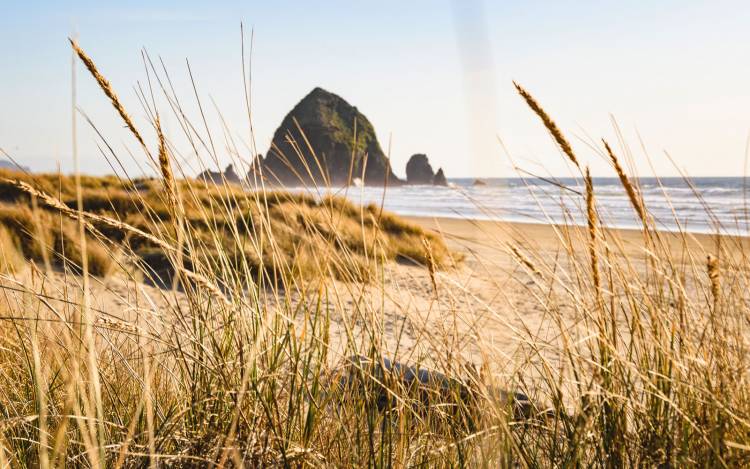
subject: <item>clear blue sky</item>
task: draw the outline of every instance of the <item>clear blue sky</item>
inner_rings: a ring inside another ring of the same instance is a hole
[[[189,58],[220,152],[224,154],[219,120],[208,96],[213,97],[238,141],[248,137],[241,82],[239,22],[254,30],[253,82],[255,135],[259,152],[265,152],[275,129],[294,104],[316,85],[338,93],[365,113],[375,126],[384,149],[390,140],[393,166],[400,175],[410,154],[423,151],[450,176],[492,176],[513,175],[495,137],[500,136],[517,162],[532,171],[564,175],[569,172],[546,133],[513,90],[512,79],[526,85],[569,135],[580,156],[599,176],[612,174],[602,160],[581,139],[615,138],[609,115],[615,115],[630,143],[641,174],[651,173],[640,146],[639,133],[659,175],[676,174],[664,151],[691,175],[741,175],[750,119],[750,2],[677,0],[612,2],[590,1],[479,2],[475,1],[282,1],[170,2],[3,1],[0,19],[0,146],[34,170],[72,169],[70,52],[66,38],[73,33],[107,76],[152,143],[153,139],[133,87],[146,79],[139,49],[145,47],[154,58],[161,55],[193,120],[200,122],[184,62]],[[96,123],[131,170],[136,166],[125,150],[131,149],[140,163],[146,162],[93,81],[79,66],[78,104]],[[79,120],[80,155],[84,172],[109,173],[107,161],[98,154],[94,132]],[[187,153],[174,117],[162,116],[177,145]]]

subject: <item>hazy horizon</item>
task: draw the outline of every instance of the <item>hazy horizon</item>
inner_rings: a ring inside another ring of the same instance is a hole
[[[253,121],[258,152],[265,154],[274,131],[286,113],[311,89],[319,85],[343,97],[369,117],[387,154],[389,145],[393,170],[402,178],[409,155],[426,152],[434,168],[443,167],[448,177],[514,177],[511,166],[496,138],[500,136],[518,165],[540,175],[568,176],[570,171],[538,121],[516,94],[511,80],[522,83],[557,121],[595,176],[613,176],[606,162],[589,147],[603,137],[618,141],[609,119],[615,115],[642,175],[678,176],[664,151],[668,151],[680,169],[695,177],[742,176],[750,119],[750,96],[744,89],[750,78],[750,65],[742,59],[748,54],[750,6],[738,1],[638,3],[615,7],[586,2],[569,5],[536,1],[521,5],[498,5],[487,2],[414,2],[404,6],[395,2],[376,7],[335,1],[309,10],[284,1],[287,9],[232,1],[208,6],[192,2],[149,4],[138,2],[120,7],[77,1],[61,5],[50,2],[6,6],[0,48],[7,62],[0,89],[0,146],[21,164],[38,171],[71,170],[71,58],[67,37],[75,35],[111,82],[151,144],[154,138],[133,88],[148,85],[140,50],[144,46],[155,62],[161,57],[192,120],[201,121],[185,65],[187,56],[220,154],[225,154],[220,121],[212,99],[227,122],[244,158],[252,156],[244,101],[240,60],[240,20],[245,24],[247,43],[253,30]],[[78,105],[95,123],[132,172],[146,162],[93,80],[78,66]],[[78,117],[81,170],[95,175],[112,172],[97,148],[95,132]],[[161,116],[179,151],[192,163],[174,117]],[[641,148],[640,136],[653,162],[653,173]],[[126,147],[137,156],[130,162]]]

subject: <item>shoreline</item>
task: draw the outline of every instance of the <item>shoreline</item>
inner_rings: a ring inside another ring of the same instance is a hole
[[[445,217],[403,216],[401,217],[420,226],[425,229],[437,232],[445,238],[448,243],[463,250],[469,249],[482,256],[496,256],[503,252],[502,243],[512,242],[547,251],[562,247],[561,235],[575,237],[586,232],[586,226],[499,221]],[[750,237],[727,234],[712,234],[687,232],[683,233],[663,230],[656,230],[661,240],[673,250],[678,251],[684,248],[692,250],[696,249],[706,254],[715,254],[718,245],[735,253],[739,253],[746,249],[750,249]],[[642,230],[629,228],[602,228],[605,235],[619,240],[622,248],[621,254],[632,255],[644,253],[644,235]]]

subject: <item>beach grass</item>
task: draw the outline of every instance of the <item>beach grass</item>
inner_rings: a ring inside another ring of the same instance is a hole
[[[319,199],[307,194],[276,191],[249,191],[239,186],[217,187],[212,183],[186,180],[174,182],[174,188],[165,188],[158,179],[128,182],[103,178],[86,177],[81,182],[82,206],[90,223],[87,247],[90,274],[105,276],[114,258],[126,252],[143,264],[147,280],[161,284],[174,277],[173,261],[163,243],[176,248],[180,237],[188,237],[207,262],[228,262],[235,270],[249,273],[254,278],[273,276],[275,271],[306,277],[334,274],[336,278],[367,281],[381,256],[385,260],[402,260],[424,265],[433,263],[440,269],[457,263],[439,237],[374,206],[357,207],[342,197],[327,196]],[[11,171],[0,171],[0,227],[4,227],[4,244],[12,245],[29,259],[41,263],[45,255],[51,257],[53,266],[80,268],[82,257],[75,226],[76,191],[73,177],[54,175],[28,175]],[[32,199],[39,199],[36,210],[32,210]],[[341,263],[350,265],[352,269],[339,269]],[[175,203],[178,188],[183,197]],[[61,217],[60,207],[70,216]],[[425,249],[424,240],[429,242],[430,250]],[[152,233],[150,238],[141,233]]]
[[[549,348],[530,328],[516,331],[521,360],[509,374],[493,368],[502,355],[491,347],[481,348],[482,362],[466,364],[455,342],[429,336],[434,356],[413,357],[413,363],[442,373],[448,381],[409,382],[402,371],[385,372],[383,359],[399,352],[386,346],[388,330],[383,324],[383,303],[389,266],[406,259],[431,273],[435,297],[472,293],[440,273],[458,266],[458,255],[450,251],[439,234],[425,230],[375,206],[360,207],[341,199],[176,179],[179,172],[160,129],[154,147],[160,179],[134,179],[0,173],[0,265],[4,272],[0,315],[0,467],[265,467],[742,467],[750,464],[750,399],[748,345],[748,259],[741,243],[719,235],[710,253],[694,248],[688,232],[665,237],[648,215],[635,180],[628,178],[610,145],[605,148],[643,225],[641,256],[626,255],[617,231],[603,229],[595,186],[564,134],[528,91],[518,89],[580,173],[587,190],[579,202],[587,226],[561,225],[554,228],[562,248],[552,256],[521,240],[495,246],[517,264],[512,286],[537,303],[556,339],[555,361],[550,359]],[[93,304],[89,284],[78,280],[94,276],[101,282],[123,277],[132,288],[117,308],[104,311]],[[149,146],[92,60],[77,45],[75,49],[144,149]],[[354,297],[356,316],[342,318],[344,338],[330,335],[338,305]],[[156,283],[167,300],[157,308],[138,285]],[[530,403],[519,413],[515,390],[528,394]],[[76,222],[86,229],[85,241],[77,235]],[[63,275],[63,287],[52,286]],[[455,311],[455,318],[473,311]]]

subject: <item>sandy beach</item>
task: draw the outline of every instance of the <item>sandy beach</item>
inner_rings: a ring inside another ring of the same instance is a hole
[[[330,315],[330,361],[335,364],[352,351],[346,344],[353,338],[364,353],[371,340],[378,340],[392,357],[410,363],[422,363],[446,369],[468,363],[488,367],[502,380],[517,379],[516,371],[523,367],[529,379],[527,359],[543,357],[552,365],[560,365],[561,328],[574,337],[584,337],[588,333],[561,284],[551,285],[547,298],[539,296],[541,281],[513,255],[510,246],[534,254],[532,261],[540,271],[550,268],[567,269],[566,239],[581,250],[576,255],[586,255],[586,232],[581,228],[440,218],[410,217],[411,221],[444,237],[451,249],[462,258],[457,267],[438,271],[432,276],[426,267],[396,262],[386,263],[381,278],[367,285],[327,280],[325,287],[328,293],[323,305]],[[171,329],[178,306],[187,309],[183,293],[158,288],[117,275],[106,278],[92,278],[90,284],[92,305],[97,323],[104,330],[137,327],[155,339]],[[68,306],[53,299],[65,297],[65,291],[80,291],[81,277],[56,273],[42,282],[40,276],[27,271],[14,280],[3,280],[4,285],[19,289],[31,284],[40,291],[42,283],[50,301],[62,311]],[[642,232],[631,230],[608,230],[605,237],[611,244],[612,253],[626,261],[632,270],[641,274],[647,257]],[[684,238],[672,233],[662,233],[660,240],[677,256],[688,243],[693,257],[716,253],[717,237],[707,235],[690,235]],[[269,312],[280,309],[275,306],[284,303],[317,302],[319,297],[290,289],[284,292],[264,291],[260,298]],[[749,244],[747,238],[722,237],[720,242],[727,252],[740,253],[736,246]],[[305,317],[292,318],[299,331],[304,329]],[[5,295],[12,302],[13,291],[6,290]],[[371,336],[374,323],[380,337]],[[553,312],[549,303],[557,303]],[[706,262],[704,257],[693,262]]]
[[[529,340],[553,340],[544,332],[554,324],[546,324],[546,313],[531,288],[534,284],[533,276],[510,251],[510,246],[532,253],[539,267],[556,265],[565,269],[565,239],[581,250],[575,255],[585,255],[586,233],[583,228],[443,218],[406,217],[410,221],[440,234],[460,260],[457,267],[437,271],[433,279],[427,267],[395,262],[387,263],[381,280],[366,284],[328,281],[328,308],[332,315],[332,347],[344,344],[348,330],[357,331],[359,322],[380,316],[384,341],[393,354],[409,360],[437,359],[433,352],[447,348],[463,350],[467,360],[482,361],[478,351],[494,350],[501,356],[512,358],[519,344]],[[128,323],[136,321],[156,334],[163,328],[164,311],[184,300],[182,293],[162,289],[117,275],[106,278],[93,278],[90,282],[92,305],[103,317]],[[719,242],[727,253],[740,253],[739,246],[749,247],[750,239],[693,234],[681,237],[673,233],[661,233],[661,241],[677,255],[688,245],[694,262],[701,263],[706,258],[696,259],[696,252],[703,256],[716,252]],[[647,257],[642,232],[634,230],[606,230],[613,254],[625,259],[639,273]],[[80,277],[56,273],[43,284],[52,297],[63,297],[66,290],[77,291],[82,285]],[[304,292],[289,290],[285,292],[266,291],[261,297],[269,307],[287,300],[294,302],[304,301]],[[20,288],[29,282],[40,283],[40,277],[27,270],[13,281],[6,279],[3,284]]]
[[[444,361],[440,366],[449,366],[452,357],[440,357],[440,350],[460,351],[463,361],[486,365],[488,360],[497,374],[507,380],[532,357],[546,356],[550,364],[559,365],[559,353],[562,347],[561,328],[573,338],[590,335],[584,320],[578,315],[564,284],[546,286],[544,280],[539,281],[510,251],[512,245],[529,254],[539,270],[558,269],[558,276],[564,278],[559,272],[571,267],[566,246],[574,246],[576,257],[587,256],[586,228],[439,218],[407,217],[411,221],[441,234],[454,251],[464,256],[458,268],[437,272],[435,287],[426,268],[394,264],[389,267],[384,288],[369,286],[370,300],[376,309],[382,305],[386,341],[393,353],[411,361]],[[746,238],[700,234],[658,233],[659,248],[644,246],[644,234],[637,230],[610,229],[602,234],[613,258],[620,260],[635,276],[644,275],[649,252],[658,249],[668,250],[674,262],[693,266],[699,278],[694,282],[688,281],[688,295],[699,294],[707,255],[740,257],[750,241]],[[547,298],[540,296],[540,287],[550,288]],[[346,308],[348,317],[357,316],[350,308]],[[381,290],[386,298],[380,302]],[[556,304],[553,312],[550,304]]]
[[[503,256],[503,250],[499,248],[502,243],[513,242],[550,252],[559,249],[562,245],[561,239],[571,231],[580,231],[580,227],[570,227],[532,223],[502,222],[453,218],[411,217],[403,217],[427,229],[440,232],[453,248],[469,254],[473,253],[485,260],[500,260]],[[717,236],[703,233],[688,233],[684,237],[675,232],[660,231],[661,239],[675,252],[685,247],[692,249],[696,248],[707,253],[716,252]],[[629,255],[644,255],[644,238],[642,230],[626,229],[605,229],[606,234],[614,235],[620,241],[618,254]],[[750,238],[724,235],[719,237],[725,248],[736,253],[740,247],[745,248],[750,246]]]

